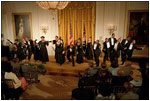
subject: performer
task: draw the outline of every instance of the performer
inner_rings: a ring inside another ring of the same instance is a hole
[[[56,57],[56,63],[59,63],[61,66],[65,61],[65,52],[63,48],[63,46],[60,39],[59,39],[56,44],[55,52],[57,53],[55,53],[56,55],[55,59]]]
[[[34,60],[36,61],[40,59],[39,55],[40,53],[39,45],[36,43],[36,39],[34,42],[33,40],[33,48]]]
[[[53,44],[57,44],[56,43],[58,40],[59,39],[58,36],[55,36],[55,40],[50,41],[48,42],[52,42]]]
[[[81,42],[81,41],[82,40],[78,39],[76,47],[77,49],[77,58],[76,62],[80,64],[83,63],[83,56],[84,56],[83,52],[83,48]]]
[[[22,46],[18,48],[19,53],[19,57],[18,57],[20,61],[24,60],[24,58],[25,60],[28,54],[27,48],[24,42],[22,40],[21,45]]]
[[[86,50],[86,33],[84,31],[83,36],[83,42],[82,47],[83,45],[83,51],[85,57],[86,55],[85,56]]]
[[[103,61],[106,62],[106,60],[110,60],[110,43],[108,39],[109,38],[105,38],[105,42],[103,44],[103,48],[104,56]]]
[[[93,52],[91,40],[92,40],[90,36],[90,38],[88,40],[86,51],[86,58],[89,60],[93,60]]]
[[[113,48],[114,50],[114,45],[116,42],[117,41],[115,37],[115,36],[114,32],[111,37],[110,39],[109,37],[110,47],[110,59],[112,59],[111,56],[112,58]]]
[[[38,42],[40,49],[40,62],[41,60],[44,64],[49,61],[48,54],[47,50],[46,45],[48,46],[48,41],[45,41],[45,37],[43,36],[41,36],[41,41],[39,41],[39,44]]]
[[[60,35],[59,38],[60,42],[63,46],[64,44],[63,40]]]
[[[71,45],[67,46],[67,58],[69,62],[72,62],[72,66],[75,66],[74,60],[75,52],[75,48],[72,43]],[[70,58],[71,55],[71,60]]]
[[[16,45],[8,39],[7,38],[9,48],[10,54],[10,59],[16,58],[17,54],[16,56],[17,49]]]
[[[138,50],[142,50],[142,48],[138,48],[136,45],[136,42],[134,38],[131,43],[128,45],[127,50],[127,54],[128,58],[126,59],[130,60],[132,56],[134,49]]]
[[[127,51],[127,47],[130,42],[131,44],[131,37],[129,36],[128,35],[127,39],[123,39],[121,43],[122,47],[121,54],[122,65],[121,63],[122,66],[126,60]]]
[[[121,42],[121,38],[120,37],[114,45],[114,47],[112,53],[112,57],[111,61],[117,61],[118,63],[118,59],[120,55],[120,52],[122,48]]]
[[[30,41],[27,36],[25,39],[25,44],[27,48],[28,52],[28,59],[30,60],[32,54],[33,48],[33,42],[30,38]]]
[[[93,51],[94,49],[94,57],[96,62],[96,66],[99,67],[99,62],[100,50],[100,45],[99,40],[96,40],[94,44]]]

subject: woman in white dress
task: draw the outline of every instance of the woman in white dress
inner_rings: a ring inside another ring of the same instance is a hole
[[[23,24],[23,19],[21,17],[19,25],[19,31],[17,37],[18,39],[22,39],[24,31]]]

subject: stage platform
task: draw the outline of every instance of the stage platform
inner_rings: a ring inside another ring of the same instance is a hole
[[[82,72],[89,67],[88,64],[89,61],[85,59],[84,58],[84,63],[80,64],[79,64],[75,62],[75,67],[74,65],[73,67],[71,62],[68,62],[67,57],[65,63],[61,65],[57,64],[55,60],[54,56],[49,56],[49,62],[48,62],[45,64],[44,64],[47,71],[46,74],[49,75],[55,75],[70,76],[78,76],[79,72],[81,73]],[[133,62],[132,65],[133,67],[138,68],[138,62]],[[125,65],[120,65],[121,64],[121,60],[119,57],[118,61],[119,59],[119,65],[121,66],[119,67],[123,67],[126,65],[124,64]],[[110,61],[107,61],[106,64],[107,64],[107,68],[111,67],[110,66]],[[100,64],[102,63],[103,59],[104,58],[100,57]],[[31,62],[34,62],[35,63],[34,61],[32,57]],[[40,63],[39,61],[37,62],[36,63]],[[94,59],[93,62],[94,63],[95,63]],[[96,67],[96,64],[95,65]]]
[[[46,64],[44,64],[46,68],[47,71],[46,74],[53,75],[63,75],[63,76],[67,75],[74,76],[78,76],[78,73],[81,72],[82,72],[89,67],[88,64],[89,61],[85,59],[84,58],[84,63],[80,64],[79,64],[75,62],[75,67],[74,65],[73,67],[71,62],[68,62],[67,57],[65,63],[61,65],[57,64],[55,60],[54,56],[49,56],[49,62],[46,62]],[[37,63],[41,63],[38,61],[39,62],[34,62],[33,58],[32,57],[31,62]],[[107,64],[110,68],[110,63],[108,60]],[[101,56],[100,59],[100,63],[103,61]],[[94,63],[95,63],[94,59],[93,62]],[[76,61],[76,58],[75,59]]]

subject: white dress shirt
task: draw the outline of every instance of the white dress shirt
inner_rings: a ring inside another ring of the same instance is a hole
[[[96,50],[97,44],[94,44],[94,50]]]
[[[110,48],[110,43],[108,41],[106,44],[107,48]]]
[[[129,42],[126,40],[125,43],[126,44]]]
[[[4,75],[5,79],[9,79],[14,80],[14,84],[13,82],[15,89],[20,87],[21,86],[21,82],[15,74],[11,72],[5,72],[5,77]]]
[[[72,48],[70,48],[70,52],[72,52]]]
[[[132,50],[133,46],[132,42],[129,47],[129,50]]]
[[[118,44],[118,42],[116,42],[114,46],[114,49],[117,50]]]
[[[111,44],[114,45],[114,38],[111,38]]]

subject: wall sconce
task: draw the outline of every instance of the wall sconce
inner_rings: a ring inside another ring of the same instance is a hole
[[[44,34],[46,34],[48,29],[48,26],[41,26],[41,30],[42,30]]]
[[[108,30],[110,35],[113,33],[115,33],[113,32],[117,30],[117,26],[111,24],[109,25],[108,26]]]

